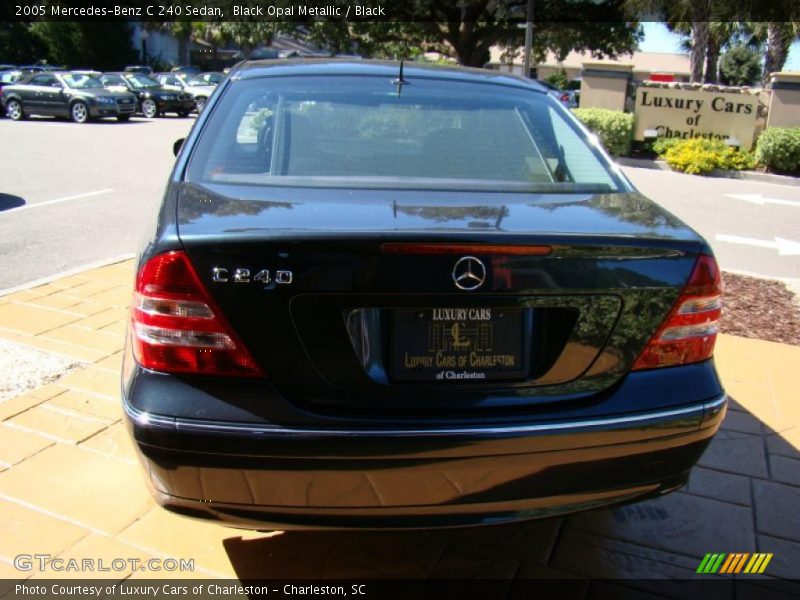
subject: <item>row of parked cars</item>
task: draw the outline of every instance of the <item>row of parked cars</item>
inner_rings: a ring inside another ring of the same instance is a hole
[[[21,120],[31,115],[66,117],[77,123],[84,123],[92,119],[114,117],[124,122],[137,113],[148,118],[155,118],[171,112],[184,118],[193,112],[200,112],[220,81],[224,78],[224,73],[202,72],[189,68],[163,73],[148,72],[148,67],[130,67],[118,72],[100,72],[88,70],[57,70],[37,68],[0,70],[0,112],[15,120]]]

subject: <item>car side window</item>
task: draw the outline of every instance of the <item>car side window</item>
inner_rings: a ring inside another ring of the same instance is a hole
[[[43,86],[51,86],[55,78],[51,76],[47,75],[40,75],[31,79],[30,85]]]

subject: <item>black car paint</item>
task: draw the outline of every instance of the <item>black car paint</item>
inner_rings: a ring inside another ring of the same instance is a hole
[[[417,527],[483,524],[544,516],[651,497],[681,486],[721,422],[727,401],[711,360],[687,366],[628,373],[628,367],[673,303],[698,254],[711,254],[708,244],[690,228],[633,190],[620,194],[538,195],[416,191],[334,190],[303,188],[196,186],[181,180],[204,123],[238,79],[308,71],[357,75],[377,68],[369,63],[270,64],[247,65],[229,74],[182,146],[159,216],[140,253],[139,264],[162,252],[185,248],[215,301],[268,373],[267,380],[234,380],[155,373],[139,368],[127,347],[123,375],[123,397],[129,427],[145,463],[156,499],[169,510],[244,527]],[[344,311],[357,307],[381,310],[405,306],[484,306],[488,303],[528,308],[555,333],[564,330],[592,354],[581,371],[561,371],[562,381],[541,371],[522,383],[447,386],[393,385],[359,364],[343,324]],[[456,293],[448,276],[454,257],[417,257],[402,266],[379,250],[386,241],[550,244],[555,251],[547,257],[515,257],[513,287],[487,295]],[[292,267],[296,278],[292,289],[220,286],[209,279],[211,266]],[[597,323],[577,331],[564,311],[597,303]],[[514,78],[481,72],[481,77],[501,85],[539,87]],[[473,78],[472,72],[416,73],[410,75]],[[273,482],[285,496],[268,491]],[[322,328],[305,327],[311,318]]]
[[[115,117],[128,117],[135,112],[135,100],[130,94],[111,91],[103,88],[71,88],[62,78],[63,73],[51,72],[34,72],[17,80],[13,83],[3,87],[4,104],[7,106],[12,99],[21,103],[25,115],[69,117],[71,108],[76,101],[86,104],[90,118]],[[37,85],[36,80],[42,77],[52,78],[60,85],[54,86]],[[101,97],[115,99],[114,104],[100,104],[97,99]]]
[[[158,85],[144,88],[136,88],[126,79],[125,75],[136,75],[136,72],[105,72],[102,76],[113,76],[122,80],[127,91],[135,95],[137,99],[138,111],[142,112],[142,102],[147,99],[151,99],[156,102],[157,114],[172,112],[181,115],[186,115],[194,109],[195,102],[191,95]],[[116,84],[106,84],[106,88],[115,89],[121,87]]]

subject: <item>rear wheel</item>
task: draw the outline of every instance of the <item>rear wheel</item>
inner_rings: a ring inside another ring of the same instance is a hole
[[[158,112],[156,104],[152,99],[145,99],[142,103],[142,112],[146,118],[154,118],[157,116]]]
[[[13,120],[17,121],[21,120],[25,118],[25,114],[22,105],[18,100],[13,99],[8,101],[6,108],[7,115]]]
[[[89,119],[89,113],[88,106],[82,101],[75,101],[71,107],[70,111],[70,115],[73,122],[80,123],[86,123]]]

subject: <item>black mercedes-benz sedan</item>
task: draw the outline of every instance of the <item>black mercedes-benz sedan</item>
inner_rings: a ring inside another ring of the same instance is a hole
[[[3,101],[7,115],[14,120],[21,120],[30,115],[69,117],[73,122],[84,123],[94,118],[115,117],[121,121],[126,121],[134,114],[136,107],[136,100],[133,95],[123,91],[113,92],[105,89],[99,80],[87,74],[64,72],[35,72],[24,76],[13,83],[2,88]]]
[[[101,75],[100,79],[104,86],[112,90],[126,90],[135,95],[138,100],[138,108],[142,115],[148,118],[154,118],[169,113],[175,113],[179,116],[186,117],[195,107],[194,97],[183,91],[164,87],[154,79],[144,74],[135,72],[109,72]]]
[[[656,497],[681,487],[721,423],[728,402],[712,358],[721,306],[720,274],[708,243],[684,223],[637,192],[592,136],[538,83],[494,72],[361,61],[243,62],[219,87],[182,145],[161,206],[139,255],[122,379],[124,410],[156,499],[170,511],[247,528],[389,528],[476,525],[542,517]]]

